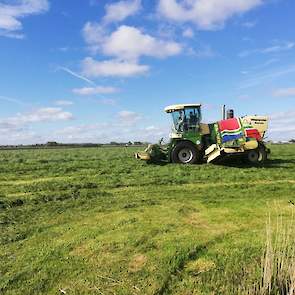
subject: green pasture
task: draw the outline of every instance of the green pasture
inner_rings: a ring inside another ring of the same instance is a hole
[[[236,294],[241,287],[253,284],[259,275],[259,268],[265,242],[265,225],[269,215],[274,218],[279,215],[286,219],[291,218],[295,201],[295,145],[272,145],[271,160],[263,167],[248,167],[237,161],[223,165],[150,165],[132,158],[135,148],[102,148],[0,151],[0,294],[161,294]]]

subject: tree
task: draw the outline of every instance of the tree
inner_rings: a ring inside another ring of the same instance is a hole
[[[57,146],[58,144],[59,143],[52,141],[54,142],[47,142],[46,145],[49,146]]]

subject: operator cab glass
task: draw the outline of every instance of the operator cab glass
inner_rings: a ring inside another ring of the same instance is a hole
[[[193,131],[192,132],[198,131],[197,130],[199,129],[199,125],[201,121],[201,114],[200,107],[193,107],[195,108],[187,107],[189,108],[184,108],[179,110],[175,110],[172,114],[174,126],[175,131],[180,133]]]

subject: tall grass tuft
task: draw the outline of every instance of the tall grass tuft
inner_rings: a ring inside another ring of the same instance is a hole
[[[250,287],[246,290],[237,292],[240,294],[267,295],[291,295],[295,294],[295,230],[294,216],[292,211],[292,216],[289,220],[284,221],[282,216],[278,216],[276,223],[273,227],[270,216],[266,226],[266,240],[265,249],[262,258],[260,281]]]

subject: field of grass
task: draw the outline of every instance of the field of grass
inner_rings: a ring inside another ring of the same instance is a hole
[[[0,294],[168,294],[238,294],[239,286],[252,285],[259,276],[259,268],[265,242],[265,225],[269,215],[274,216],[279,214],[286,219],[291,217],[295,201],[295,145],[273,145],[271,159],[265,167],[244,167],[238,163],[227,165],[150,165],[132,158],[134,148],[106,148],[6,151],[0,151]]]

